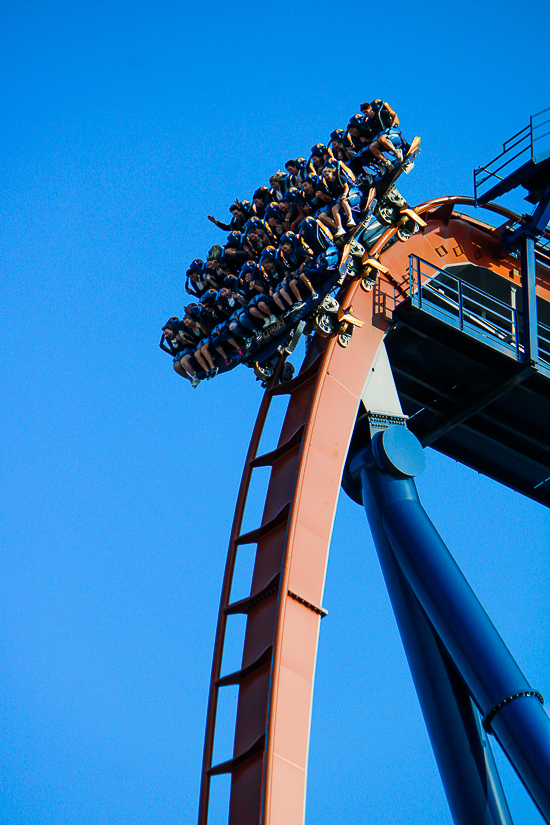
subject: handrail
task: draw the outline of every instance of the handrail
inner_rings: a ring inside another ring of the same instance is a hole
[[[507,174],[511,172],[510,165],[520,157],[525,156],[524,162],[533,161],[537,155],[536,146],[542,140],[550,135],[550,130],[541,135],[539,131],[550,123],[550,118],[540,121],[541,117],[550,111],[550,107],[531,116],[529,124],[503,143],[503,150],[486,164],[478,167],[474,171],[474,196],[476,203],[482,186],[488,181],[494,178],[501,182],[504,178],[498,173],[508,167]],[[519,151],[512,155],[510,154],[520,147]],[[495,166],[501,161],[503,162]]]
[[[425,301],[434,304],[434,300],[429,298],[427,294],[431,292],[434,297],[451,306],[454,314],[458,317],[460,330],[464,331],[466,323],[480,327],[494,337],[505,343],[510,339],[510,348],[515,351],[517,361],[520,357],[520,350],[518,312],[512,297],[509,304],[484,291],[446,270],[440,268],[412,253],[409,257],[409,292],[412,303],[422,309]],[[488,313],[490,317],[486,317],[476,311],[476,307]],[[443,275],[451,284],[437,277]],[[433,287],[433,281],[437,282],[439,289]],[[484,298],[485,302],[478,300],[473,296]],[[499,311],[499,307],[505,309],[505,313]],[[431,272],[426,272],[426,266]]]

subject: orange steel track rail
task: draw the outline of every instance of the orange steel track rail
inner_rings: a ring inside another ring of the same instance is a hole
[[[374,291],[365,292],[358,281],[347,282],[338,297],[343,308],[353,307],[353,314],[365,322],[363,328],[355,328],[349,348],[339,347],[336,337],[314,337],[298,376],[278,386],[282,358],[264,394],[249,447],[237,501],[223,583],[210,687],[199,812],[199,825],[207,825],[211,776],[224,773],[232,774],[228,825],[304,825],[306,780],[313,686],[324,584],[332,528],[343,468],[361,396],[379,346],[390,324],[395,302],[408,297],[408,255],[415,254],[439,267],[468,261],[489,268],[510,282],[519,278],[517,258],[501,254],[495,229],[474,219],[452,212],[456,205],[473,205],[473,199],[444,197],[424,203],[415,210],[428,222],[422,232],[381,252],[398,227],[390,226],[368,251],[368,257],[377,256],[390,275],[380,277]],[[225,685],[239,685],[233,757],[224,763],[212,765],[218,693]],[[272,468],[261,525],[250,533],[240,533],[253,469],[266,466]],[[221,670],[227,617],[237,613],[248,615],[241,670],[222,677]],[[257,544],[250,597],[229,604],[238,547],[244,544]],[[277,448],[262,456],[256,455],[272,398],[280,394],[290,397]],[[492,203],[484,208],[515,221],[518,215]],[[537,294],[550,298],[550,283],[537,277]]]

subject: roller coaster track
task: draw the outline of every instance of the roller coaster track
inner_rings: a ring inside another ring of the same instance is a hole
[[[377,352],[392,322],[393,308],[409,296],[408,266],[411,253],[439,267],[470,262],[488,268],[509,280],[518,260],[496,251],[497,237],[492,227],[452,211],[459,205],[473,205],[473,199],[444,197],[426,202],[416,209],[428,226],[404,242],[391,243],[398,226],[390,226],[368,251],[368,258],[377,258],[385,269],[372,291],[363,290],[360,279],[345,283],[338,297],[342,309],[351,307],[364,326],[355,328],[348,348],[339,347],[337,336],[313,337],[300,372],[291,380],[280,384],[281,360],[263,396],[246,458],[230,539],[216,634],[207,718],[198,825],[207,825],[211,778],[219,774],[231,774],[229,825],[304,825],[306,780],[313,685],[320,623],[325,613],[322,604],[329,545],[344,464],[365,383],[376,366]],[[240,686],[232,758],[220,764],[212,764],[219,691],[230,684]],[[243,515],[255,468],[272,468],[261,523],[256,529],[242,534]],[[237,612],[248,616],[240,671],[225,675],[221,672],[227,623]],[[250,596],[235,603],[229,602],[237,557],[241,545],[257,545]],[[288,406],[276,449],[260,456],[257,451],[273,397],[288,395]],[[490,203],[486,208],[512,222],[519,218],[507,209]]]

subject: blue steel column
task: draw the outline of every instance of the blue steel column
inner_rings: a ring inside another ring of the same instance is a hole
[[[382,570],[438,766],[451,813],[455,825],[513,825],[488,740],[480,730],[477,715],[465,686],[440,642],[415,595],[396,561],[383,528],[381,514],[371,497],[365,497],[365,508],[374,538]]]
[[[485,721],[484,726],[495,735],[546,821],[550,824],[550,721],[539,700],[502,640],[420,503],[413,477],[420,471],[422,449],[417,439],[403,427],[391,427],[375,436],[372,446],[361,451],[350,460],[351,477],[361,477],[364,504],[376,539],[383,535],[383,552],[387,553],[387,543],[391,547],[399,566]],[[463,793],[469,793],[469,787],[463,787]]]
[[[521,240],[520,252],[522,293],[524,363],[538,362],[538,327],[536,297],[536,277],[535,244],[534,238],[526,233]]]

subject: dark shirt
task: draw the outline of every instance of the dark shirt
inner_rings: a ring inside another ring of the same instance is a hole
[[[195,330],[182,324],[180,332],[180,338],[184,340],[182,340],[182,344],[184,348],[191,347],[195,347],[202,340],[203,334],[199,329]]]
[[[374,111],[374,115],[370,118],[366,118],[362,128],[365,129],[368,125],[375,136],[391,126],[392,116],[383,101],[380,100],[371,102],[371,106]]]
[[[216,312],[217,316],[223,319],[227,319],[238,309],[240,305],[234,295],[229,296],[219,296],[216,305]]]
[[[216,222],[216,225],[221,229],[225,231],[242,231],[247,219],[247,216],[245,216],[241,219],[233,216],[229,224],[219,221]]]

